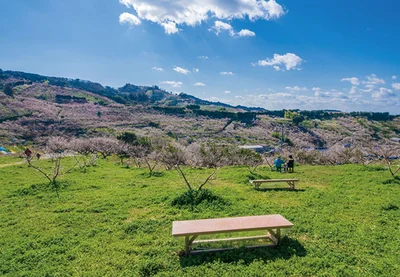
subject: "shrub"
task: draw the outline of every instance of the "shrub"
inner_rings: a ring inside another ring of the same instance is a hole
[[[4,94],[6,94],[8,96],[13,98],[14,96],[14,91],[11,85],[10,84],[6,84],[3,89]]]
[[[222,198],[214,194],[211,190],[205,189],[201,190],[188,190],[174,199],[172,202],[172,206],[183,207],[191,207],[199,205],[202,203],[212,204],[223,205],[227,204],[225,200]]]
[[[274,132],[270,135],[274,138],[281,139],[281,133],[277,132]]]

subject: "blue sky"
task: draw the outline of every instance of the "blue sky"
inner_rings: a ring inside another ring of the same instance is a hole
[[[106,85],[118,87],[127,82],[142,85],[158,85],[172,92],[185,92],[206,99],[271,109],[293,108],[308,109],[330,109],[374,111],[387,111],[400,114],[400,63],[399,38],[400,19],[398,15],[400,1],[391,0],[340,0],[332,1],[310,0],[181,0],[177,1],[145,0],[14,0],[0,2],[0,68],[96,81]]]

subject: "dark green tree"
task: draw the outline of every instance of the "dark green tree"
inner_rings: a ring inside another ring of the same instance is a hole
[[[4,94],[5,94],[10,97],[14,98],[14,91],[11,85],[10,84],[6,84],[3,89]]]
[[[135,145],[138,144],[138,138],[136,134],[132,132],[125,132],[120,135],[117,136],[117,139],[131,145]]]

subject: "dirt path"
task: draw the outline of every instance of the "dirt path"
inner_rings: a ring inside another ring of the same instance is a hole
[[[2,168],[16,165],[20,165],[25,163],[25,161],[20,161],[22,162],[18,162],[6,164],[0,164],[0,168]],[[41,160],[51,159],[50,155],[49,155],[46,154],[41,157]],[[76,155],[70,154],[69,154],[64,157],[72,157]]]
[[[8,167],[11,166],[23,164],[25,162],[19,162],[15,163],[5,164],[0,164],[0,168]]]

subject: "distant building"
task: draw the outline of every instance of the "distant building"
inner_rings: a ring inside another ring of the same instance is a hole
[[[269,146],[261,145],[246,145],[242,146],[238,146],[240,147],[238,148],[247,149],[254,151],[258,153],[263,153],[269,151],[271,148]]]
[[[393,137],[395,138],[391,138],[392,141],[400,143],[400,138],[399,138]]]

